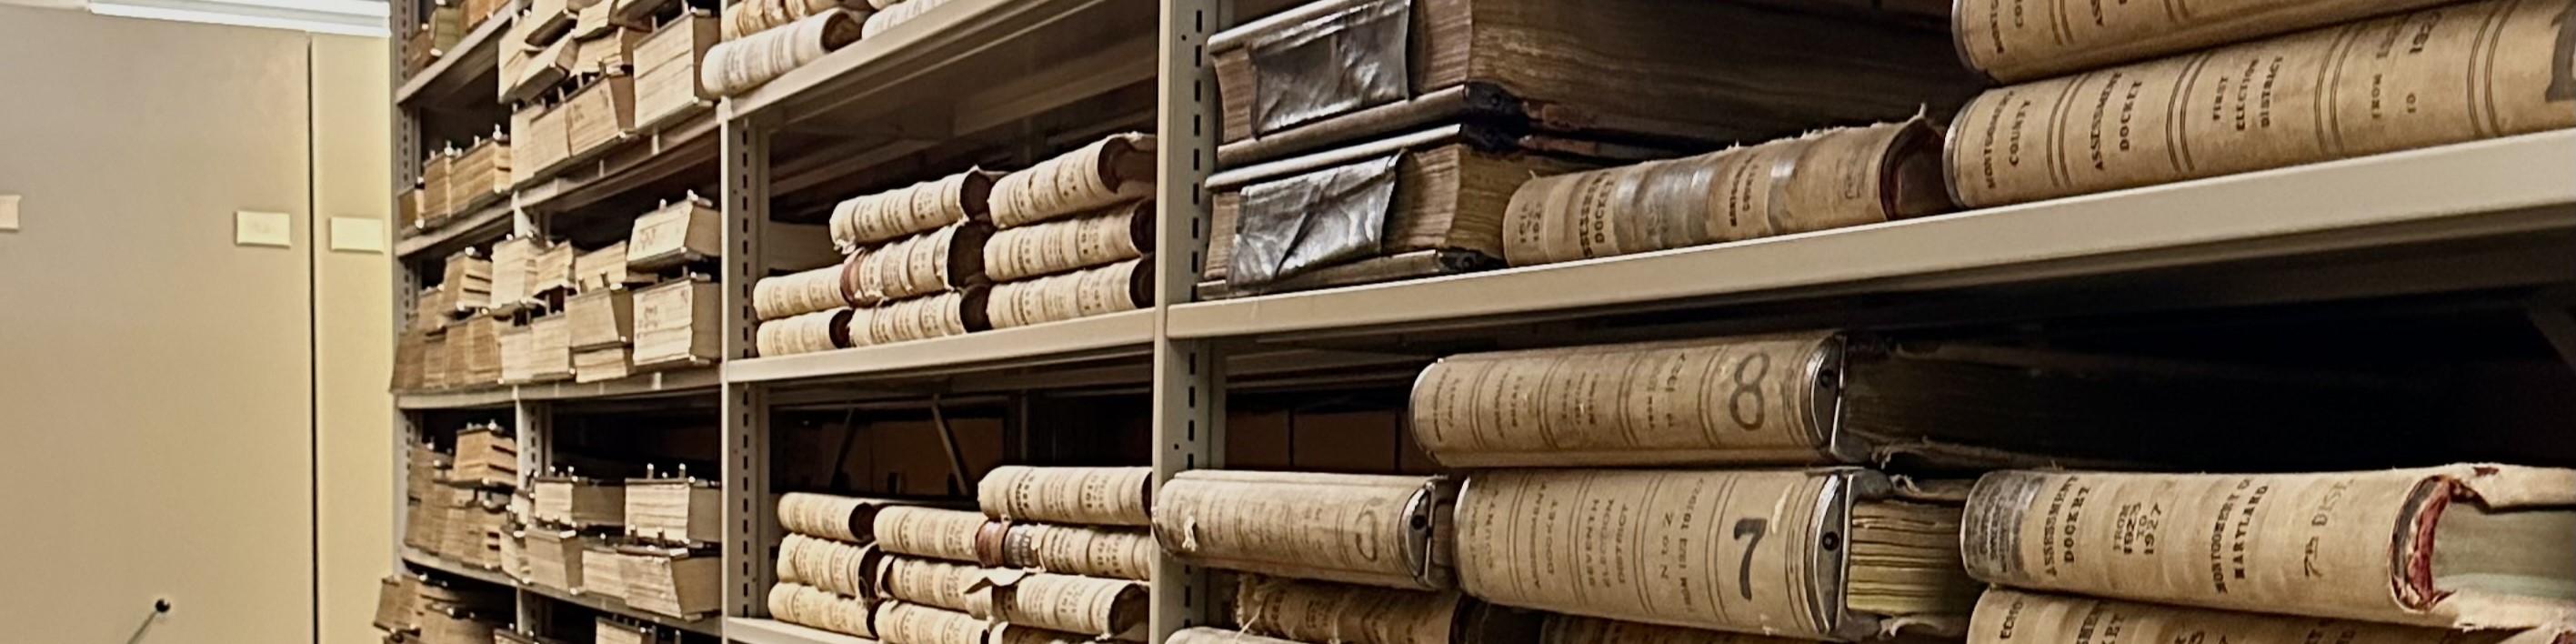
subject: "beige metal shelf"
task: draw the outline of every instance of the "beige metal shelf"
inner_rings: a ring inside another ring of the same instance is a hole
[[[456,216],[439,226],[424,230],[413,230],[412,234],[397,241],[395,248],[397,257],[409,257],[423,255],[442,255],[479,241],[495,239],[511,230],[513,209],[509,199],[505,198],[474,211]]]
[[[808,124],[840,133],[896,134],[915,139],[940,139],[1010,122],[1022,116],[1153,79],[1155,55],[1152,40],[1159,9],[1152,3],[1115,0],[957,0],[834,53],[724,103],[726,120],[763,119],[791,129]],[[946,123],[924,124],[922,116],[947,113]]]
[[[498,585],[516,587],[517,581],[498,571],[477,568],[412,548],[405,547],[402,554],[404,561],[417,566],[486,583]]]
[[[598,611],[615,614],[673,629],[714,636],[722,636],[721,618],[709,617],[692,620],[675,618],[632,608],[619,599],[595,595],[579,594],[535,584],[523,584],[498,571],[475,568],[456,561],[410,548],[404,548],[403,559],[414,565],[487,583],[515,588]]]
[[[702,171],[710,182],[716,177],[718,124],[713,107],[698,107],[659,124],[642,127],[622,141],[575,156],[542,170],[530,179],[515,186],[519,208],[535,213],[561,213],[623,195],[626,191],[694,170]]]
[[[2113,275],[2241,261],[2471,239],[2559,239],[2525,234],[2576,228],[2576,129],[1975,211],[1918,220],[1721,245],[1423,280],[1178,305],[1169,309],[1168,333],[1174,338],[1205,339],[1300,335],[1340,335],[1485,326],[1602,314],[1993,286],[2072,277]]]
[[[625,140],[559,163],[516,187],[513,195],[469,214],[459,216],[440,226],[397,240],[396,256],[407,257],[444,254],[467,245],[495,240],[512,230],[514,209],[547,214],[566,213],[613,198],[628,196],[629,191],[696,171],[712,180],[715,174],[719,125],[712,107],[700,107],[671,119],[665,124],[640,130]],[[604,213],[600,216],[631,216],[638,213]],[[558,222],[561,227],[577,222]]]
[[[768,619],[748,618],[725,618],[725,634],[728,640],[748,644],[878,644],[878,640],[856,637]]]
[[[415,107],[414,103],[454,104],[461,102],[493,103],[497,98],[498,57],[501,35],[506,32],[522,6],[522,0],[512,0],[473,30],[462,36],[451,50],[402,84],[394,93],[394,102],[400,107]]]
[[[726,383],[780,383],[788,381],[835,381],[913,377],[1061,364],[1069,362],[1143,356],[1149,352],[1154,331],[1154,310],[1139,310],[1029,326],[907,342],[807,354],[734,360],[722,366]]]
[[[637,374],[621,379],[589,383],[576,383],[565,381],[432,392],[400,393],[395,395],[397,408],[406,410],[449,409],[506,406],[519,401],[558,401],[612,399],[667,395],[712,393],[718,384],[720,370],[714,366]]]

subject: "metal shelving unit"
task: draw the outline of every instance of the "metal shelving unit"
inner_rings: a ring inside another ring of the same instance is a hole
[[[717,121],[712,103],[655,124],[648,124],[618,142],[545,169],[495,201],[425,230],[404,229],[394,242],[394,334],[404,334],[423,279],[445,255],[470,246],[483,246],[511,235],[542,236],[629,219],[648,209],[635,204],[714,187]],[[404,472],[405,445],[426,433],[429,414],[463,410],[506,416],[520,443],[520,472],[538,472],[558,463],[550,430],[560,415],[633,407],[665,399],[696,397],[711,402],[722,375],[713,366],[648,372],[615,380],[589,383],[555,382],[395,393],[395,471]],[[393,199],[417,180],[433,134],[488,130],[500,123],[491,115],[506,114],[498,93],[500,41],[526,2],[514,0],[461,39],[454,49],[416,74],[403,73],[405,38],[388,38],[394,67]],[[393,556],[406,566],[516,589],[518,622],[523,628],[559,606],[573,606],[698,635],[722,638],[721,616],[681,619],[634,609],[615,599],[520,583],[497,571],[480,569],[396,544]],[[391,25],[418,24],[421,2],[393,2]],[[407,520],[401,490],[396,490],[396,526]],[[611,401],[620,404],[595,410],[584,406]]]
[[[1235,21],[1237,0],[957,0],[880,36],[859,42],[697,116],[675,119],[624,145],[523,185],[502,214],[481,213],[400,243],[407,259],[512,231],[529,232],[589,215],[582,208],[713,167],[724,213],[723,366],[586,385],[545,385],[398,395],[400,410],[513,407],[532,462],[544,464],[543,435],[558,400],[718,395],[725,496],[723,637],[752,644],[851,644],[871,641],[766,619],[772,551],[782,536],[774,514],[772,412],[779,407],[1073,388],[1145,392],[1151,408],[1151,454],[1158,481],[1189,469],[1224,468],[1230,391],[1410,370],[1456,343],[1570,342],[1633,338],[1642,324],[1681,325],[1706,333],[1826,326],[1899,328],[2460,293],[2525,293],[2576,284],[2576,182],[2576,131],[2551,132],[1802,235],[1467,275],[1206,302],[1194,301],[1212,213],[1201,185],[1213,170],[1219,107],[1203,44]],[[1129,123],[1149,123],[1160,139],[1155,306],[1147,310],[921,341],[770,358],[754,355],[750,278],[766,273],[764,221],[808,221],[828,200],[960,170],[979,159],[1033,160],[1046,149]],[[1152,638],[1208,621],[1218,590],[1204,572],[1166,558],[1154,570]],[[417,80],[398,95],[397,182],[417,176],[417,132],[411,104],[439,94]],[[2563,347],[2576,347],[2564,302],[2533,314]],[[395,285],[401,312],[418,284],[405,263]]]

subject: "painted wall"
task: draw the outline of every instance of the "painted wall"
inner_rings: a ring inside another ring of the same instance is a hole
[[[316,642],[315,595],[332,615],[319,642],[373,641],[363,627],[375,580],[390,568],[391,465],[384,386],[387,319],[385,256],[317,251],[313,214],[383,217],[387,159],[383,41],[317,39],[295,32],[94,17],[77,11],[1,7],[0,71],[11,100],[0,102],[0,194],[23,194],[21,231],[0,233],[0,437],[0,517],[0,617],[13,641],[183,643]],[[245,247],[232,243],[236,209],[290,214],[293,248]],[[157,621],[149,616],[154,598],[170,598],[177,610]]]
[[[325,223],[312,233],[325,242],[308,246],[316,260],[315,340],[318,347],[318,438],[321,643],[376,642],[380,636],[371,625],[379,579],[395,566],[394,498],[396,494],[390,396],[386,392],[391,367],[390,256],[381,252],[332,251],[329,227],[341,218],[390,219],[390,74],[385,40],[323,35],[312,37],[312,58],[315,215]],[[390,247],[389,232],[378,240]]]

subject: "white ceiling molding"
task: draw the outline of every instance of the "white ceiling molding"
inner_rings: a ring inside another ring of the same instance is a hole
[[[382,0],[87,0],[86,5],[90,13],[106,16],[170,20],[372,37],[386,37],[390,4]]]

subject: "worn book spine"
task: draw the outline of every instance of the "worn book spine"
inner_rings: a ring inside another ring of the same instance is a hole
[[[878,637],[886,644],[985,644],[989,629],[986,622],[960,612],[901,602],[888,602],[877,605],[874,621]]]
[[[1470,354],[1447,357],[1426,368],[1413,385],[1410,410],[1416,441],[1440,464],[1449,468],[1705,464],[1802,464],[1828,461],[1826,431],[1832,422],[1822,380],[1840,344],[1832,335],[1802,334]]]
[[[2562,644],[2576,640],[2570,626],[2564,623],[2531,630],[2456,631],[2403,625],[2216,610],[2035,593],[1997,587],[1987,591],[1979,601],[1970,628],[1968,644],[2009,644],[2019,642],[2156,642],[2252,644]]]
[[[1294,641],[1227,630],[1203,627],[1194,627],[1175,632],[1164,644],[1303,644]]]
[[[865,247],[965,222],[985,220],[988,198],[998,173],[970,169],[961,173],[889,191],[856,197],[839,202],[830,217],[828,227],[835,246],[845,254],[856,253]]]
[[[2434,534],[2448,512],[2473,503],[2491,509],[2576,506],[2576,471],[2489,465],[2456,465],[2423,469],[2301,474],[2182,474],[2004,471],[1981,477],[1968,501],[1962,554],[1970,575],[1988,583],[2182,605],[2455,628],[2526,628],[2576,619],[2576,603],[2441,587],[2434,576]]]
[[[1013,281],[1138,258],[1152,249],[1155,209],[1152,200],[1137,200],[1076,217],[1001,230],[984,246],[984,267],[988,276],[995,281]]]
[[[1199,470],[1179,474],[1159,489],[1153,514],[1155,538],[1174,556],[1210,567],[1290,577],[1423,590],[1439,590],[1453,586],[1445,510],[1454,501],[1455,485],[1440,477]]]
[[[1515,190],[1504,216],[1504,259],[1515,265],[1544,264],[1840,228],[1937,214],[1950,208],[1940,172],[1940,129],[1923,117],[1897,123],[1831,130],[1698,156],[1532,179]]]
[[[748,91],[859,39],[862,17],[838,8],[831,8],[782,26],[718,43],[710,48],[700,67],[700,83],[708,90],[723,96],[734,96]]]
[[[1153,267],[1142,258],[1077,271],[997,284],[992,287],[987,316],[993,329],[1011,328],[1152,307]]]
[[[1154,187],[1156,141],[1153,135],[1137,133],[1116,134],[1003,177],[994,185],[990,198],[991,215],[997,227],[1016,227],[1077,214],[1149,196]]]
[[[855,263],[844,275],[843,290],[853,302],[880,302],[914,297],[964,286],[982,279],[985,243],[992,233],[990,228],[979,223],[967,222],[939,228],[877,246],[867,247],[853,258]]]
[[[1803,644],[1809,641],[1743,633],[1735,633],[1630,622],[1563,614],[1551,614],[1546,617],[1536,644]]]
[[[1147,586],[1133,581],[1078,576],[1004,571],[982,576],[969,587],[967,613],[980,619],[1017,624],[1057,631],[1088,634],[1104,639],[1141,640],[1148,609]]]
[[[1638,622],[1817,639],[1849,639],[1854,633],[1876,631],[1871,625],[1846,624],[1840,608],[1820,605],[1835,594],[1823,580],[1842,571],[1839,521],[1830,521],[1846,503],[1853,470],[1676,471],[1672,470],[1491,470],[1472,476],[1458,503],[1456,557],[1460,587],[1470,594],[1498,604]]]
[[[976,562],[975,536],[988,518],[978,512],[917,507],[891,507],[877,512],[873,530],[878,544],[888,553],[966,562]]]
[[[870,556],[862,546],[823,538],[791,533],[783,539],[779,552],[779,568],[790,573],[782,576],[837,594],[853,596],[867,596],[871,594],[870,571],[865,568]]]
[[[882,598],[969,613],[974,605],[968,589],[981,579],[985,569],[974,564],[908,557],[894,556],[881,558],[872,574],[874,592]]]
[[[1025,520],[1080,525],[1149,526],[1153,473],[1150,467],[1041,467],[1006,465],[988,472],[978,484],[978,502],[985,514],[998,520]]]
[[[772,587],[767,600],[771,616],[778,620],[810,627],[862,637],[874,637],[871,606],[861,599],[839,595],[809,586],[791,583],[780,583]]]
[[[755,348],[760,356],[777,356],[828,351],[853,346],[848,335],[848,325],[855,313],[852,309],[843,308],[797,315],[760,322],[756,329]]]
[[[899,502],[805,492],[792,492],[780,496],[778,514],[782,526],[790,532],[828,538],[856,544],[873,542],[873,524],[876,513],[884,508],[905,505]]]
[[[1301,641],[1358,644],[1452,644],[1454,624],[1462,602],[1469,601],[1455,591],[1427,592],[1246,575],[1241,577],[1235,609],[1236,621],[1246,632]]]
[[[844,265],[834,265],[780,276],[763,278],[754,284],[753,299],[755,315],[761,322],[847,307],[853,304],[843,293]]]
[[[2571,71],[2571,5],[2563,0],[2485,0],[2358,22],[2169,58],[1991,90],[1971,102],[1955,120],[1947,146],[1950,189],[1961,204],[1982,207],[2091,193],[2576,126],[2576,71]]]
[[[983,319],[987,290],[978,286],[961,291],[951,291],[883,303],[856,309],[847,326],[851,346],[867,346],[958,335],[987,328]]]
[[[1152,566],[1160,551],[1151,534],[1141,530],[1036,524],[1007,524],[999,555],[986,560],[998,559],[1002,566],[1035,569],[1054,573],[1146,581],[1151,579]]]
[[[2183,12],[2166,3],[2091,2],[2084,0],[1997,0],[1957,3],[1950,19],[1961,56],[1970,66],[2001,82],[2018,82],[2217,46],[2450,2],[2442,0],[2196,0]]]

